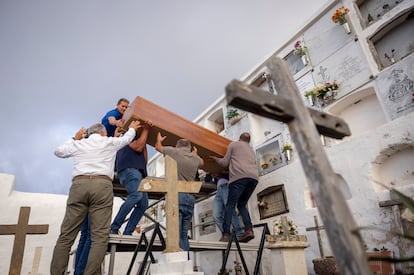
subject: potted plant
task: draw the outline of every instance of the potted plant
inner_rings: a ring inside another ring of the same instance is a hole
[[[305,66],[308,64],[308,61],[306,53],[307,48],[302,41],[296,41],[294,45],[294,54],[300,56],[302,61]]]
[[[232,125],[239,121],[241,118],[241,116],[237,109],[232,108],[227,111],[227,118],[230,124]]]
[[[350,10],[347,8],[343,6],[339,7],[341,8],[336,9],[333,15],[332,16],[332,20],[334,23],[338,23],[341,25],[343,25],[347,33],[347,34],[351,33],[351,30],[349,25],[347,21],[346,15],[348,14]]]

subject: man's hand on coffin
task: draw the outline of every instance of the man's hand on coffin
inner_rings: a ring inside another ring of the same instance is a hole
[[[136,120],[135,120],[131,122],[129,126],[129,128],[131,128],[135,129],[135,131],[142,127],[140,124],[140,121]]]

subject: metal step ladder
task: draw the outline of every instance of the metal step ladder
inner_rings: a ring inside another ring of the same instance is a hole
[[[230,251],[233,241],[235,242],[239,256],[243,266],[245,274],[249,275],[249,272],[238,240],[235,233],[232,233],[230,237],[228,242],[226,251],[224,253],[222,265],[219,275],[225,275],[227,261],[230,253]],[[267,223],[261,223],[263,224],[259,224],[253,225],[254,228],[259,227],[263,227],[259,247],[257,252],[257,256],[255,265],[253,275],[258,275],[262,256],[264,247],[266,234],[270,234],[270,232]]]
[[[158,235],[161,244],[161,248],[164,249],[166,248],[166,243],[161,231],[159,223],[155,223],[154,229],[151,238],[149,242],[145,234],[148,232],[142,232],[140,239],[136,247],[127,272],[127,275],[130,275],[135,262],[139,251],[145,249],[146,247],[144,257],[139,267],[137,274],[144,275],[149,267],[149,264],[147,268],[148,260],[149,257],[152,264],[157,262],[152,253],[155,240]]]

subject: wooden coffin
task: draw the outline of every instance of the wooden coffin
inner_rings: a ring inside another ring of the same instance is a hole
[[[193,145],[197,147],[198,153],[204,160],[205,164],[203,170],[212,173],[220,172],[222,169],[215,161],[208,159],[211,155],[222,157],[226,153],[227,147],[231,141],[224,137],[191,121],[181,117],[176,114],[161,107],[141,97],[136,97],[125,112],[123,118],[125,122],[124,126],[126,129],[132,120],[142,120],[140,121],[150,120],[154,123],[150,131],[147,143],[152,146],[155,146],[157,134],[158,132],[167,137],[163,142],[163,146],[175,146],[178,139],[183,138],[190,140]]]

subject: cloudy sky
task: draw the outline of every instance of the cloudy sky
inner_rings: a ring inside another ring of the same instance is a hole
[[[188,119],[192,120],[224,93],[224,86],[234,78],[241,78],[291,37],[324,5],[330,0],[254,0],[198,1],[194,0],[146,1],[75,0],[71,1],[39,0],[32,1],[14,0],[0,0],[0,113],[3,124],[0,139],[0,172],[16,175],[16,191],[67,194],[71,181],[72,159],[58,159],[53,153],[56,147],[71,137],[82,126],[86,127],[99,121],[106,112],[114,107],[121,96],[132,100],[137,96],[141,96]]]

